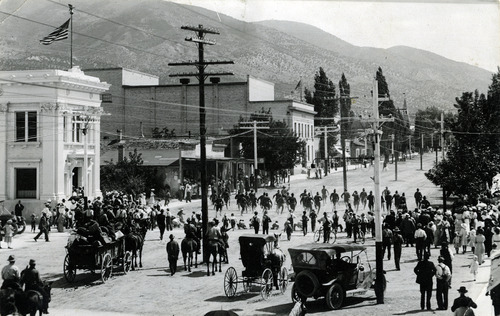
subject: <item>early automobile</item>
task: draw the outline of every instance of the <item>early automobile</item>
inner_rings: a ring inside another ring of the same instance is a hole
[[[356,244],[330,244],[312,243],[288,249],[289,251],[295,276],[295,282],[292,288],[292,300],[297,301],[301,300],[303,302],[309,298],[317,299],[321,297],[325,297],[326,303],[329,308],[334,310],[341,308],[346,297],[365,294],[373,286],[375,279],[375,270],[369,265],[366,247]]]

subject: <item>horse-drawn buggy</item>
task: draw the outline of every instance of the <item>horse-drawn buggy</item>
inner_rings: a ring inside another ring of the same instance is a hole
[[[88,270],[93,273],[100,269],[101,281],[106,282],[112,274],[114,268],[118,268],[126,274],[132,266],[132,252],[126,251],[125,244],[125,238],[123,236],[111,241],[100,243],[95,242],[91,244],[80,244],[76,241],[66,246],[67,254],[64,260],[64,264],[63,269],[65,278],[69,282],[73,282],[76,276],[77,270]]]
[[[336,244],[313,243],[287,249],[291,257],[292,264],[295,274],[295,282],[292,287],[292,300],[305,302],[309,298],[317,299],[321,297],[325,297],[326,304],[331,310],[340,309],[344,302],[345,297],[362,295],[372,288],[375,281],[375,269],[371,269],[366,251],[366,247],[355,244]],[[385,291],[385,278],[384,281],[383,279]]]
[[[288,270],[283,266],[286,259],[285,255],[278,247],[279,235],[272,236],[268,235],[257,235],[243,235],[239,237],[240,251],[242,263],[245,269],[242,273],[241,277],[238,277],[235,267],[229,267],[225,273],[224,282],[224,290],[227,297],[233,297],[236,295],[238,284],[242,284],[244,293],[250,291],[252,286],[259,286],[261,295],[264,300],[268,299],[273,289],[273,287],[277,289],[283,294],[287,288],[288,282]]]

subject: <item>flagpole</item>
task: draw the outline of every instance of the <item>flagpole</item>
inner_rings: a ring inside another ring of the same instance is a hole
[[[70,4],[68,4],[70,15],[70,25],[71,23],[70,29],[71,27],[70,34],[70,69],[72,69],[73,65],[73,51],[72,47],[73,41],[73,21],[72,19],[74,6]]]

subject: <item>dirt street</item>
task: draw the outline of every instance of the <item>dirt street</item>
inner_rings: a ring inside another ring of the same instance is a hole
[[[51,315],[200,315],[212,310],[232,310],[241,315],[288,315],[293,306],[290,296],[291,282],[284,296],[275,291],[268,301],[262,300],[258,291],[243,294],[239,284],[237,297],[229,299],[224,295],[223,281],[225,270],[231,266],[235,268],[239,276],[244,269],[240,259],[238,237],[244,234],[253,234],[251,229],[230,231],[229,264],[223,264],[221,273],[217,272],[215,276],[206,276],[206,265],[195,268],[189,273],[180,268],[180,272],[172,277],[169,272],[166,257],[166,240],[160,241],[158,229],[147,233],[142,259],[143,267],[126,275],[116,272],[104,285],[99,279],[100,275],[78,270],[75,283],[68,284],[63,275],[63,263],[66,252],[64,247],[68,238],[68,232],[58,233],[53,229],[50,242],[34,241],[33,234],[28,230],[14,239],[13,250],[0,249],[2,265],[6,261],[9,254],[17,255],[17,264],[22,270],[31,257],[37,259],[37,266],[43,278],[54,281],[50,309]],[[403,248],[401,271],[395,270],[393,261],[384,260],[384,268],[387,272],[388,285],[385,294],[385,304],[377,305],[373,291],[369,291],[367,296],[346,299],[346,304],[341,310],[335,311],[335,315],[401,315],[417,313],[424,314],[450,315],[450,311],[420,311],[420,296],[413,269],[416,264],[415,248]],[[420,160],[416,158],[398,164],[398,181],[394,181],[394,165],[389,164],[389,170],[382,172],[381,181],[382,190],[386,185],[392,191],[406,192],[409,209],[414,207],[413,193],[417,187],[434,203],[441,203],[441,192],[428,182],[420,168]],[[470,251],[464,255],[456,255],[453,262],[453,285],[450,290],[449,307],[458,293],[456,289],[463,285],[467,286],[474,300],[483,289],[488,279],[489,263],[480,267],[480,279],[473,283],[468,266],[471,256]],[[342,172],[337,172],[320,179],[308,179],[303,175],[292,177],[291,190],[297,196],[305,189],[317,193],[325,185],[330,192],[335,188],[339,192],[343,191]],[[368,191],[373,190],[373,168],[360,168],[348,171],[348,187],[350,192],[364,188]],[[288,247],[313,242],[313,233],[303,236],[301,232],[295,232],[290,242],[282,235],[280,245],[288,257]],[[321,299],[307,303],[309,313],[317,315],[332,314]],[[174,214],[182,205],[187,215],[200,208],[200,200],[187,204],[173,201],[171,208]],[[367,238],[366,244],[371,265],[375,265],[374,238]],[[287,214],[276,215],[274,208],[270,213],[273,222],[278,220],[281,231]],[[240,218],[233,195],[230,208],[224,211],[228,216],[233,213]],[[435,157],[429,153],[424,159],[424,169],[431,168]],[[179,244],[184,234],[180,227],[173,232]],[[337,243],[351,242],[341,233]],[[433,249],[431,260],[437,262],[438,249]],[[213,206],[209,204],[209,218],[216,216]],[[325,208],[331,215],[332,205],[326,202]],[[247,224],[251,213],[241,216]],[[268,191],[271,197],[277,190],[259,190],[259,194],[263,191]],[[289,258],[284,265],[291,270]],[[436,301],[433,297],[432,308],[437,308]],[[302,214],[302,208],[299,204],[296,210]],[[339,215],[343,215],[342,207]]]

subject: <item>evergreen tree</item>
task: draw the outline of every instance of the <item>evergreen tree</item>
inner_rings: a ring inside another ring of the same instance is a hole
[[[323,68],[321,66],[318,72],[316,72],[315,77],[314,91],[310,91],[306,88],[304,93],[306,102],[310,104],[314,105],[314,109],[317,113],[315,116],[314,127],[333,126],[335,116],[339,115],[339,110],[338,99],[336,95],[336,89],[334,84],[327,76]],[[329,133],[327,137],[329,155],[333,155],[333,147],[337,140],[337,135]],[[324,149],[324,138],[320,137],[320,144],[319,148]],[[319,150],[318,157],[326,158],[324,155],[324,150]]]
[[[406,121],[401,113],[396,108],[392,99],[390,99],[390,93],[388,84],[380,66],[376,73],[376,77],[378,84],[378,98],[386,97],[390,100],[379,102],[379,113],[381,116],[394,118],[394,122],[387,122],[382,125],[382,129],[383,133],[381,139],[381,154],[388,158],[392,146],[392,135],[394,135],[395,142],[394,143],[394,150],[402,152],[406,150],[408,136],[410,135],[410,131],[409,122]]]
[[[489,87],[487,97],[477,91],[473,92],[464,92],[460,98],[456,98],[457,115],[450,125],[454,140],[447,153],[446,158],[425,174],[434,184],[441,186],[449,195],[467,196],[474,200],[486,189],[487,185],[491,186],[492,178],[500,172],[500,87],[499,82],[500,70],[492,77],[492,83]]]

